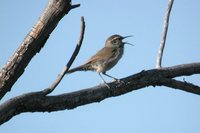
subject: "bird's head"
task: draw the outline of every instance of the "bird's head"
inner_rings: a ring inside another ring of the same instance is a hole
[[[108,47],[123,47],[125,43],[126,44],[132,45],[134,45],[127,42],[123,42],[123,39],[130,37],[133,37],[131,36],[124,36],[124,37],[116,34],[111,36],[106,40],[105,46]]]

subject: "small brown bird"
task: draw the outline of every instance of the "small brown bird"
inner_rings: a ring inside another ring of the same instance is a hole
[[[109,77],[114,79],[115,80],[119,81],[120,80],[110,75],[106,74],[106,70],[107,71],[114,67],[118,62],[121,58],[124,52],[124,44],[128,44],[133,45],[127,42],[123,42],[122,40],[128,37],[133,37],[131,36],[127,36],[123,37],[119,35],[115,34],[117,35],[113,35],[108,38],[105,43],[105,47],[103,48],[99,51],[93,56],[84,64],[80,66],[70,69],[67,73],[67,74],[72,73],[78,71],[96,71],[100,76],[103,81],[107,87],[109,87],[106,82],[103,78],[101,74],[101,73]]]

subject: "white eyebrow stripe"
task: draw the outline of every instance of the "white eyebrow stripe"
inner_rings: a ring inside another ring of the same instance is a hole
[[[115,37],[111,40],[115,40],[121,38],[119,37]]]

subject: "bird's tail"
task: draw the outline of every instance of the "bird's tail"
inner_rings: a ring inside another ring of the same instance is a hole
[[[71,69],[67,71],[67,75],[68,74],[78,71],[85,71],[90,70],[90,68],[88,64],[84,64],[84,65],[79,66]]]

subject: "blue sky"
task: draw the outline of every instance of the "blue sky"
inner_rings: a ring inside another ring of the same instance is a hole
[[[13,87],[11,92],[6,95],[1,102],[5,101],[10,98],[28,92],[42,90],[51,84],[67,62],[70,57],[78,39],[80,30],[80,17],[84,15],[86,23],[86,30],[82,48],[73,66],[74,67],[83,63],[98,50],[102,48],[107,37],[113,34],[128,35],[134,35],[134,37],[126,40],[135,45],[134,47],[127,45],[125,48],[125,54],[118,64],[111,70],[107,72],[115,77],[122,78],[143,70],[155,68],[156,58],[162,32],[163,24],[163,19],[168,2],[168,0],[158,0],[154,1],[140,0],[141,1],[130,0],[116,1],[110,0],[92,1],[94,0],[80,1],[77,0],[72,3],[80,3],[81,7],[73,10],[61,20],[59,24],[51,35],[45,46],[40,53],[35,56],[23,74]],[[190,132],[195,133],[200,133],[200,96],[165,87],[148,87],[119,97],[110,98],[98,103],[91,104],[68,111],[68,110],[50,113],[23,113],[13,118],[8,122],[0,126],[0,132],[5,133],[13,133],[18,132],[22,133],[49,132],[49,133],[60,132],[78,133],[82,132],[93,133],[108,133],[112,132],[119,133],[123,132],[154,133],[158,132],[167,133],[186,133]],[[183,0],[175,2],[172,10],[168,35],[163,60],[163,66],[171,66],[186,63],[199,62],[200,40],[200,18],[199,13],[200,5],[200,1],[196,0]],[[39,1],[30,0],[8,1],[3,0],[0,6],[0,37],[1,41],[0,50],[0,67],[2,67],[18,47],[32,27],[37,21],[47,3],[47,0]],[[91,72],[78,72],[66,76],[60,84],[52,94],[53,95],[69,92],[98,85],[102,82],[98,74]],[[178,79],[188,81],[199,84],[200,75],[194,75],[190,77],[181,77]],[[107,77],[106,81],[111,81]]]

